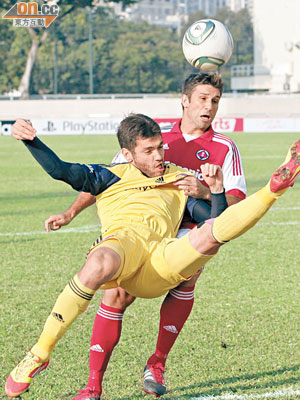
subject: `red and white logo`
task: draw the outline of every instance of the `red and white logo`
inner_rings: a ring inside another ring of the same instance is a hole
[[[169,326],[164,326],[163,328],[168,331],[172,333],[177,334],[178,332],[177,328],[173,325],[167,325]]]
[[[208,151],[203,149],[200,150],[196,152],[196,156],[199,160],[204,161],[208,159],[210,155]]]

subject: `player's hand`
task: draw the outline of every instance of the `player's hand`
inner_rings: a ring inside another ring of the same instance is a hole
[[[201,166],[201,170],[203,178],[208,185],[211,192],[212,193],[216,194],[217,193],[221,193],[224,191],[223,182],[223,174],[220,166],[212,164],[206,163]]]
[[[63,226],[69,224],[72,219],[70,214],[66,212],[62,213],[53,215],[48,218],[45,222],[45,229],[48,233],[49,232],[52,230],[57,230],[61,228]]]
[[[202,184],[201,183],[195,176],[186,175],[182,174],[183,178],[175,182],[174,181],[174,185],[178,187],[179,189],[184,190],[184,194],[195,198],[208,199],[210,195],[208,188]]]
[[[15,139],[20,140],[33,140],[36,136],[36,131],[33,127],[30,121],[28,121],[21,119],[17,119],[15,123],[13,124],[12,129],[12,135]]]

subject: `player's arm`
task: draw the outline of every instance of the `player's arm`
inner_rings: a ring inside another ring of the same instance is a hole
[[[58,230],[62,226],[69,224],[73,218],[77,215],[84,209],[91,205],[95,203],[95,197],[89,193],[81,192],[72,205],[63,213],[58,214],[50,216],[45,222],[45,228],[48,232],[50,229],[54,230]],[[33,127],[30,122],[22,119],[17,119],[13,125],[12,130],[12,135],[15,139],[20,140],[33,140],[36,135],[36,131]]]
[[[35,136],[32,140],[23,140],[24,143],[33,156],[46,172],[54,179],[63,181],[69,184],[73,189],[90,193],[96,195],[102,192],[110,186],[120,180],[120,178],[111,172],[109,169],[97,164],[95,165],[89,165],[69,163],[62,160],[48,147],[39,139]]]
[[[95,203],[96,199],[95,196],[85,192],[81,192],[75,200],[73,204],[65,211],[61,213],[50,216],[45,222],[45,229],[48,233],[51,230],[58,230],[63,226],[68,224],[82,211],[86,208]],[[126,162],[126,160],[123,155],[121,151],[119,151],[112,160],[112,164],[116,164]]]
[[[187,207],[192,217],[195,221],[199,223],[204,221],[209,218],[213,218],[221,214],[228,206],[223,185],[223,176],[222,171],[220,167],[216,165],[205,163],[207,164],[202,165],[201,169],[204,179],[208,185],[211,195],[211,207],[205,201],[200,199],[188,198]]]
[[[229,150],[226,156],[222,167],[224,186],[226,193],[226,198],[229,206],[237,203],[244,199],[246,196],[247,191],[246,182],[241,156],[238,148],[233,141]]]
[[[96,202],[96,197],[90,194],[91,193],[81,192],[72,204],[67,210],[62,213],[51,215],[45,222],[45,229],[48,233],[51,230],[58,230],[63,226],[67,225],[83,210]]]

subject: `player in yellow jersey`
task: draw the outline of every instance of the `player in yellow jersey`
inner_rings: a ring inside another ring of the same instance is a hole
[[[276,170],[268,184],[255,194],[225,210],[222,214],[193,229],[189,234],[180,239],[175,238],[187,200],[183,192],[171,184],[181,178],[182,169],[164,164],[162,143],[159,127],[150,118],[140,115],[132,115],[124,119],[119,129],[118,135],[125,157],[131,163],[109,167],[98,165],[83,165],[63,162],[31,132],[20,137],[43,168],[55,179],[63,180],[77,190],[88,191],[97,196],[104,232],[103,239],[90,253],[83,268],[73,277],[57,300],[39,339],[30,352],[10,374],[6,383],[6,394],[10,397],[16,397],[26,390],[37,373],[48,366],[50,354],[58,340],[62,337],[73,321],[86,309],[96,290],[106,284],[119,285],[136,297],[150,297],[159,296],[194,274],[217,253],[222,244],[241,235],[251,228],[268,210],[275,201],[294,182],[300,171],[300,140],[292,146],[283,165]],[[223,194],[222,173],[218,166],[207,164],[201,167],[204,178],[213,194]],[[135,140],[124,147],[120,138],[135,131]],[[100,393],[94,395],[89,399],[100,399]]]

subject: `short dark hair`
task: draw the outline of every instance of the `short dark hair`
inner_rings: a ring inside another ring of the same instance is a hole
[[[162,134],[159,126],[154,120],[147,116],[142,114],[134,114],[132,113],[122,120],[118,129],[117,134],[118,140],[121,148],[125,148],[131,151],[133,150],[136,144],[136,140],[138,137],[145,138],[151,138]]]
[[[182,94],[186,94],[190,100],[193,91],[196,86],[201,85],[210,85],[220,90],[220,95],[222,95],[223,91],[223,86],[224,86],[221,75],[219,73],[215,72],[202,72],[198,73],[190,74],[184,82],[182,88]]]

